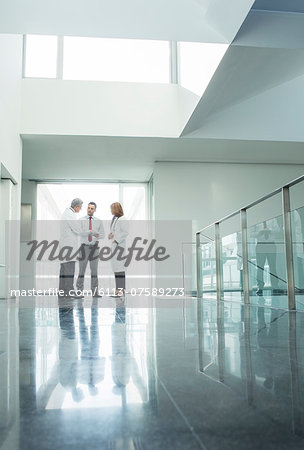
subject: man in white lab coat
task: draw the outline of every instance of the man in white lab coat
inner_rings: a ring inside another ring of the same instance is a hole
[[[81,225],[76,216],[82,208],[83,200],[76,198],[71,201],[71,206],[65,210],[61,217],[60,236],[60,248],[67,247],[72,249],[72,255],[77,254],[77,249],[79,248],[78,239],[78,235],[86,235],[93,234],[93,230],[85,232],[82,229]],[[63,292],[63,297],[78,297],[74,291],[74,279],[76,255],[72,260],[60,263],[59,290]]]

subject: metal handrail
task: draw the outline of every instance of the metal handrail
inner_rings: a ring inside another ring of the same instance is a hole
[[[196,234],[200,233],[201,235],[203,230],[205,230],[215,225],[223,222],[239,214],[242,210],[246,210],[253,207],[262,202],[276,195],[277,194],[281,193],[284,188],[288,188],[300,183],[300,182],[304,181],[304,175],[303,175],[288,183],[286,184],[282,187],[278,188],[270,193],[247,205],[229,214],[221,219],[214,222],[196,232]],[[202,235],[206,238],[208,236]],[[207,238],[211,240],[213,239],[209,238]]]

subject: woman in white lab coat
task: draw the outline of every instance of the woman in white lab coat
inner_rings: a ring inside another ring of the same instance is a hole
[[[128,221],[125,219],[123,209],[120,203],[116,202],[111,205],[111,212],[113,216],[110,228],[110,233],[108,237],[112,242],[112,254],[114,253],[117,246],[118,246],[124,250],[123,254],[125,254],[126,244],[126,239],[129,233]],[[121,251],[115,254],[115,255],[111,260],[113,270],[115,275],[115,279],[116,287],[115,295],[120,296],[124,294],[125,290],[125,273],[124,260],[117,259],[117,256],[121,254]]]

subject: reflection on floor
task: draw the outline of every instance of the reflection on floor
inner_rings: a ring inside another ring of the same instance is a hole
[[[248,307],[233,301],[218,302],[207,298],[199,301],[189,298],[162,305],[161,300],[148,306],[131,306],[127,297],[125,301],[112,299],[101,299],[77,304],[43,307],[38,301],[35,307],[12,301],[0,301],[0,449],[127,449],[304,449],[304,313],[273,308],[268,298],[260,297],[258,304]]]

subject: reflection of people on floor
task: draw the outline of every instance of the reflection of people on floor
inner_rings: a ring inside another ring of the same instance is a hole
[[[147,401],[147,388],[141,375],[140,375],[136,360],[130,351],[127,339],[130,332],[127,332],[126,315],[126,311],[123,299],[117,299],[116,304],[115,321],[112,325],[112,355],[111,359],[112,377],[117,389],[119,388],[123,399],[125,396],[125,389],[131,378],[139,393],[142,401]]]
[[[264,387],[271,389],[273,385],[273,355],[271,350],[270,341],[271,340],[270,331],[267,327],[265,319],[265,307],[258,307],[258,332],[257,336],[258,348],[255,355],[256,359],[256,364],[255,366],[257,375],[265,379],[263,383]]]
[[[86,324],[85,319],[84,310],[81,306],[75,309],[79,322],[79,333],[75,326],[74,308],[59,308],[59,318],[61,333],[59,345],[59,380],[61,384],[66,390],[71,392],[74,401],[79,402],[83,400],[84,396],[83,389],[79,385],[87,385],[91,395],[96,395],[98,392],[96,385],[104,379],[105,369],[105,357],[99,358],[100,341],[99,336],[97,300],[94,299],[91,310],[91,324],[89,328]],[[80,360],[79,357],[79,348],[80,350]]]
[[[105,373],[105,357],[99,357],[100,342],[98,322],[98,315],[99,309],[96,302],[98,300],[94,300],[91,309],[91,324],[89,329],[85,322],[84,309],[82,308],[78,308],[77,313],[79,320],[80,348],[80,356],[81,360],[79,366],[79,380],[81,384],[88,384],[90,395],[97,395],[98,391],[97,384],[103,381]]]
[[[278,282],[276,262],[276,258],[277,250],[276,246],[271,229],[268,228],[265,220],[263,223],[263,229],[257,233],[256,255],[257,273],[257,295],[263,295],[263,289],[265,284],[264,279],[264,268],[267,260],[269,266],[270,278],[271,286],[274,293],[277,293],[278,287]]]
[[[60,383],[65,390],[71,392],[73,400],[76,402],[80,402],[84,398],[84,394],[81,388],[77,387],[78,381],[78,342],[75,331],[74,315],[73,308],[59,308],[59,319],[61,331],[59,346],[59,379]]]

